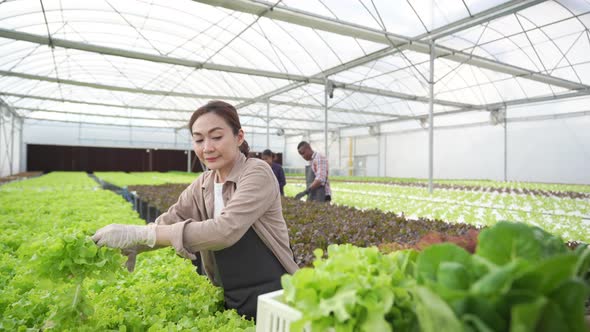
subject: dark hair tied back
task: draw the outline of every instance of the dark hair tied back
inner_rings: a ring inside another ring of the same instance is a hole
[[[240,146],[239,148],[242,153],[248,158],[249,154],[249,146],[246,140],[244,140]]]

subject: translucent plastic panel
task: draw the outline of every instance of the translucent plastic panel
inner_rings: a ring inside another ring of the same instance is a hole
[[[512,65],[544,73],[551,74],[555,71],[559,72],[559,77],[576,82],[582,82],[590,80],[577,74],[575,70],[557,70],[565,66],[570,66],[576,63],[588,60],[588,44],[587,31],[583,21],[584,15],[577,17],[573,17],[568,5],[573,5],[580,9],[581,5],[577,2],[564,4],[548,1],[521,11],[513,15],[509,15],[495,20],[484,26],[476,27],[440,41],[445,46],[458,48],[477,55]],[[590,5],[586,4],[586,12],[590,11]],[[479,45],[473,50],[475,44]]]
[[[375,14],[374,8],[369,1],[369,8],[363,1],[341,0],[313,0],[307,1],[285,0],[281,2],[286,6],[297,9],[338,20],[349,22],[354,22],[361,25],[375,29],[381,29],[381,24]]]
[[[0,38],[0,69],[10,71],[27,57],[30,53],[34,52],[38,49],[43,48],[47,48],[47,46],[39,45],[32,46],[32,44],[25,42],[16,41],[9,39]]]
[[[337,88],[334,93],[334,98],[329,100],[330,110],[330,120],[335,121],[353,121],[358,124],[382,121],[396,118],[400,116],[412,116],[424,114],[428,112],[428,105],[423,103],[392,98],[363,93],[347,90],[343,90]],[[305,95],[305,91],[309,92],[314,91],[318,100],[323,100],[323,86],[315,85],[306,86],[305,90],[301,88],[279,96],[276,98],[285,101],[291,100],[304,103],[306,99],[311,99],[311,97],[304,98],[295,96]],[[307,117],[309,113],[316,114],[310,118],[323,120],[323,110],[303,110],[302,115]],[[294,108],[288,113],[296,115],[298,111]]]
[[[24,55],[18,60],[12,59],[0,68],[6,70],[55,78],[73,80],[78,82],[91,83],[120,87],[161,91],[165,93],[169,91],[199,95],[210,95],[209,99],[214,98],[222,99],[224,95],[238,97],[254,97],[275,89],[288,83],[288,81],[248,75],[197,69],[193,68],[118,57],[61,48],[56,48],[52,51],[47,47],[40,47],[34,44],[30,44],[30,50],[18,52]],[[56,73],[53,58],[59,67]]]
[[[427,28],[429,32],[434,29],[448,24],[469,16],[469,13],[462,1],[456,0],[415,0],[410,2],[420,18],[422,22]]]
[[[556,2],[562,5],[567,8],[575,14],[578,15],[582,13],[587,13],[589,10],[589,5],[587,1],[585,0],[556,0]]]
[[[261,18],[236,38],[211,59],[212,62],[245,67],[297,74],[312,75],[350,60],[357,58],[382,47],[382,45],[368,42],[364,42],[362,47],[352,38],[283,22],[273,21],[266,18]]]
[[[173,2],[138,0],[81,2],[72,0],[44,0],[48,26],[41,12],[39,2],[32,0],[0,1],[0,28],[46,36],[48,28],[53,38],[190,60],[300,75],[311,76],[383,48],[383,45],[254,15],[236,12],[187,0]],[[223,99],[236,105],[293,83],[287,80],[201,69],[105,55],[0,38],[0,70],[13,72],[0,76],[0,97],[23,112],[34,109],[56,112],[33,111],[30,116],[97,122],[101,116],[115,123],[126,123],[115,115],[133,116],[147,125],[184,126],[191,112],[211,99]],[[590,37],[586,28],[590,25],[590,6],[586,0],[556,0],[543,3],[439,40],[439,44],[493,60],[572,81],[590,84]],[[506,2],[498,0],[418,0],[393,2],[386,0],[285,0],[277,4],[333,19],[334,24],[343,23],[410,36],[416,36]],[[435,96],[439,99],[480,105],[564,93],[564,89],[443,59],[437,59],[435,73]],[[395,52],[391,55],[330,76],[336,82],[424,97],[428,96],[429,55],[410,51]],[[334,91],[334,98],[328,101],[330,128],[372,124],[402,117],[422,116],[428,113],[428,104],[364,93],[340,87]],[[307,84],[271,98],[273,102],[285,102],[284,106],[271,104],[271,127],[291,128],[291,132],[314,128],[323,129],[324,85]],[[239,109],[246,127],[265,127],[266,103],[260,102]],[[37,79],[15,77],[17,73],[43,76]],[[451,107],[435,106],[435,113],[453,111]],[[116,87],[137,89],[137,93],[114,91]],[[26,94],[49,99],[22,98]],[[67,80],[76,81],[80,85],[68,84]],[[48,82],[58,78],[62,83]]]
[[[348,94],[347,98],[338,104],[340,107],[356,109],[360,111],[388,117],[405,116],[412,116],[422,114],[428,111],[428,105],[423,103],[416,102],[405,100],[361,93],[353,92]]]
[[[569,90],[563,88],[557,87],[542,83],[530,80],[523,78],[518,77],[514,79],[516,79],[519,83],[527,97],[532,98],[530,97],[544,96],[562,93]]]
[[[538,5],[530,7],[517,13],[518,16],[525,18],[525,20],[521,20],[522,25],[530,24],[530,27],[536,27],[543,26],[563,20],[571,17],[572,15],[569,9],[554,1],[547,1]]]
[[[278,128],[300,130],[322,130],[324,127],[323,121],[305,121],[306,117],[298,117],[300,118],[287,119],[270,119],[270,128]],[[239,110],[241,126],[258,126],[264,128],[266,127],[266,112],[263,113],[261,109],[267,107],[262,105],[251,105],[245,110]],[[330,127],[335,127],[331,123]],[[286,117],[286,115],[281,115],[282,117]]]
[[[287,92],[274,96],[272,100],[283,101],[296,101],[300,103],[310,104],[314,104],[318,106],[322,106],[324,102],[324,86],[316,84],[308,84],[301,87],[287,91]]]
[[[475,89],[473,88],[463,88],[441,92],[436,94],[439,98],[447,100],[459,101],[476,104],[488,104],[520,99],[524,99],[541,96],[549,96],[566,91],[565,89],[526,79],[517,77],[483,84]]]
[[[323,108],[314,108],[306,107],[304,103],[299,106],[291,105],[283,105],[271,104],[269,112],[270,117],[283,121],[296,121],[300,119],[309,120],[305,123],[324,123],[324,114],[325,112]],[[329,122],[339,125],[350,125],[358,123],[358,114],[346,112],[340,112],[340,108],[336,105],[330,109],[328,117]],[[264,118],[266,118],[266,104],[257,103],[239,111],[240,115],[249,114],[255,114]]]
[[[323,122],[323,116],[324,110],[308,108],[302,106],[284,105],[271,104],[269,114],[272,117],[315,120],[319,122]],[[238,111],[241,114],[256,114],[266,118],[266,111],[267,107],[266,104],[256,103]]]
[[[352,126],[382,121],[392,118],[384,112],[380,115],[372,114],[367,114],[365,110],[361,109],[356,109],[348,107],[344,107],[339,103],[331,103],[328,114],[330,126]],[[324,118],[324,110],[314,110],[306,108],[302,108],[298,111],[304,114],[306,119],[311,119],[316,122],[323,124]],[[280,114],[291,117],[297,115],[298,110],[294,108],[286,112]]]
[[[468,6],[469,10],[472,15],[502,4],[503,3],[508,1],[505,0],[463,0],[463,2]]]
[[[411,95],[426,96],[428,91],[424,77],[428,77],[429,65],[428,56],[408,51],[404,51],[404,57],[398,54],[374,61],[333,76],[336,81],[392,91],[399,92]]]
[[[446,100],[463,102],[473,104],[479,104],[494,103],[509,100],[526,98],[527,96],[517,81],[511,78],[506,80],[490,83],[481,84],[478,88],[461,88],[440,92],[436,94],[436,97]]]
[[[54,98],[101,104],[126,105],[137,107],[175,109],[187,111],[195,110],[200,106],[205,104],[208,100],[206,99],[194,99],[182,97],[162,96],[157,96],[124,92],[111,91],[66,85],[59,86],[53,83],[18,79],[9,77],[2,77],[0,80],[0,91],[6,93],[19,94],[27,94],[39,97]],[[39,103],[37,99],[22,98],[6,96],[9,102],[16,106],[25,105],[29,105],[29,103]],[[21,84],[12,84],[17,81]],[[81,108],[84,104],[79,104]]]
[[[7,29],[17,29],[32,33],[47,35],[47,30],[42,12],[39,7],[39,3],[31,0],[29,1],[22,0],[18,1],[6,2],[0,5],[0,27]]]
[[[503,2],[498,0],[491,1],[485,0],[464,1],[458,0],[415,0],[411,1],[365,0],[324,0],[304,1],[286,0],[282,2],[287,6],[295,8],[319,15],[375,29],[386,30],[395,34],[407,36],[416,36],[464,18],[494,6]]]
[[[490,113],[487,111],[470,111],[472,112],[467,112],[451,115],[442,116],[438,116],[434,118],[434,126],[451,126],[465,124],[471,124],[475,123],[490,124],[491,126],[490,117]]]
[[[233,12],[187,0],[172,3],[163,1],[152,2],[138,1],[97,1],[82,4],[78,1],[63,0],[61,1],[44,1],[49,30],[53,37],[106,46],[124,48],[154,54],[187,57],[197,60],[206,60],[249,24],[254,18],[250,15]],[[5,27],[38,34],[47,35],[47,29],[37,1],[23,1],[3,5],[0,23]]]
[[[54,116],[67,116],[67,120],[78,120],[99,117],[123,119],[130,118],[134,120],[160,120],[170,123],[174,123],[179,126],[188,121],[189,115],[163,114],[163,113],[134,110],[130,110],[122,111],[118,109],[110,109],[104,107],[98,111],[88,107],[81,108],[78,106],[70,106],[65,103],[59,111],[51,107],[37,108],[16,108],[23,111],[28,115],[37,115],[42,114],[48,118],[52,118]]]
[[[74,116],[69,114],[42,112],[34,112],[27,115],[27,118],[32,119],[38,119],[57,120],[65,122],[82,122],[103,124],[114,125],[135,126],[165,127],[174,128],[182,124],[181,121],[171,121],[139,119],[127,119],[104,116],[84,115],[78,115]]]
[[[460,102],[468,102],[460,98],[468,98],[473,104],[485,104],[497,102],[502,100],[500,91],[495,87],[494,82],[499,82],[507,80],[511,78],[511,76],[476,67],[466,64],[462,64],[442,59],[436,60],[435,77],[435,94],[438,98],[442,98],[441,95],[447,95],[448,97],[443,99]],[[466,97],[466,94],[471,95]],[[457,93],[455,91],[462,91]]]
[[[404,36],[414,36],[422,34],[426,32],[419,19],[409,5],[407,1],[399,1],[393,2],[386,0],[368,1],[364,0],[363,2],[368,9],[373,8],[374,16],[378,20],[383,22],[387,31],[396,34]],[[372,5],[373,1],[375,3],[376,11]]]
[[[410,120],[412,121],[407,121],[388,123],[381,125],[381,131],[387,133],[402,131],[409,130],[424,129],[420,126],[420,122],[417,120]],[[426,134],[427,132],[425,129],[424,133]]]
[[[305,130],[322,131],[324,130],[324,126],[323,122],[312,123],[308,122],[293,120],[286,120],[276,119],[271,121],[271,126],[273,127],[287,129]],[[338,128],[338,126],[333,124],[329,124],[328,127],[329,130]]]
[[[507,113],[507,118],[516,117],[543,115],[560,114],[573,112],[588,111],[588,106],[590,102],[590,96],[585,96],[583,97],[560,100],[548,101],[550,102],[537,103],[526,105],[521,105],[510,107]]]

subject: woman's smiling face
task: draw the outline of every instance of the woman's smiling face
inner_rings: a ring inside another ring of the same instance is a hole
[[[198,157],[209,169],[217,171],[220,180],[225,181],[225,177],[229,174],[239,153],[240,155],[239,147],[244,140],[244,134],[241,128],[235,136],[231,128],[222,117],[213,112],[209,112],[198,117],[192,127],[193,149]]]

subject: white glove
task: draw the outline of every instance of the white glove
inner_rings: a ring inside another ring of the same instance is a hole
[[[156,224],[150,224],[145,226],[116,224],[111,224],[100,229],[92,236],[92,240],[99,246],[105,246],[113,248],[125,249],[140,245],[146,245],[150,247],[154,247],[156,240]]]

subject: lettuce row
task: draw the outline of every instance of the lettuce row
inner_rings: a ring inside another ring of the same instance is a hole
[[[559,238],[536,227],[519,223],[501,222],[480,232],[476,253],[472,255],[463,249],[450,243],[432,245],[421,252],[406,250],[383,255],[374,248],[360,248],[349,245],[332,245],[328,247],[328,258],[323,257],[322,251],[317,251],[313,269],[305,268],[290,276],[283,277],[284,301],[302,312],[303,318],[292,325],[293,330],[300,331],[307,325],[314,331],[331,328],[335,331],[416,331],[432,332],[447,331],[507,331],[514,332],[537,331],[587,331],[584,305],[590,293],[587,275],[590,267],[590,249],[582,245],[573,251],[569,250]]]
[[[253,329],[253,323],[238,316],[235,311],[223,309],[223,290],[214,286],[205,278],[196,274],[191,263],[177,257],[170,248],[141,254],[134,273],[128,273],[123,264],[125,257],[116,250],[96,247],[88,237],[97,229],[111,223],[143,224],[144,223],[122,198],[108,191],[102,190],[85,173],[52,173],[37,178],[8,184],[0,187],[0,278],[0,331],[48,330],[53,331],[241,331]]]

